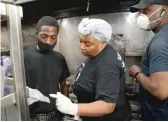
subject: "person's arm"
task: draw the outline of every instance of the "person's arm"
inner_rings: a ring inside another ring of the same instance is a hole
[[[111,103],[103,101],[97,101],[90,103],[86,103],[82,104],[82,103],[80,104],[72,103],[70,99],[67,97],[58,92],[55,96],[55,94],[50,94],[50,97],[55,98],[56,98],[56,103],[57,109],[61,112],[65,114],[74,115],[85,116],[96,117],[100,116],[107,115],[113,112],[115,108],[115,103]]]
[[[62,66],[63,70],[60,78],[60,87],[61,93],[68,97],[69,97],[69,88],[67,84],[66,85],[66,80],[70,75],[70,74],[66,61],[64,57],[63,56],[61,57],[62,61]]]
[[[61,93],[68,97],[69,97],[69,88],[67,84],[66,85],[66,80],[65,80],[60,83]]]
[[[166,44],[162,44],[163,43],[156,45],[157,46],[151,48],[149,51],[150,51],[149,56],[149,67],[150,75],[149,77],[142,73],[138,73],[140,74],[136,77],[137,79],[143,87],[144,88],[151,94],[161,100],[168,98],[168,52],[168,47],[167,49]],[[135,75],[136,72],[141,72],[141,70],[136,66],[132,66],[131,70],[129,71],[133,72],[129,74]]]
[[[137,79],[143,87],[144,88],[150,93],[154,96],[161,100],[163,100],[167,98],[168,98],[168,72],[157,72],[153,73],[149,76],[151,77],[148,77],[142,73],[140,73],[137,77]]]
[[[102,101],[97,101],[95,102],[83,104],[78,104],[78,111],[77,115],[82,116],[89,116],[94,117],[101,116],[109,114],[113,112],[116,104],[115,103],[113,104],[114,103],[109,103]]]

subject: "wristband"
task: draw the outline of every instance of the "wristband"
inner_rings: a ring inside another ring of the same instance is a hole
[[[141,73],[143,72],[138,72],[134,75],[134,79],[135,78]]]

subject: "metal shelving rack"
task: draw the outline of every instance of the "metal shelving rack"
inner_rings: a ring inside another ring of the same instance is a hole
[[[22,16],[23,18],[23,13],[22,8],[23,7],[7,3],[0,2],[0,9],[1,17],[6,19],[8,23],[9,36],[10,44],[10,53],[12,62],[13,70],[13,77],[15,89],[15,92],[5,96],[1,98],[1,109],[14,105],[16,107],[19,114],[18,113],[17,119],[21,121],[28,121],[29,119],[29,111],[27,101],[26,89],[25,74],[23,58],[23,49],[22,38],[21,21]]]

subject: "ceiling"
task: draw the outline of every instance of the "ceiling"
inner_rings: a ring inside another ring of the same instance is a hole
[[[47,15],[55,16],[57,18],[61,18],[77,16],[81,16],[95,14],[109,13],[119,11],[128,11],[130,6],[137,4],[140,0],[3,0],[6,1],[11,1],[15,4],[18,4],[22,6],[23,8],[23,21],[26,22],[30,22],[35,21],[41,17]]]

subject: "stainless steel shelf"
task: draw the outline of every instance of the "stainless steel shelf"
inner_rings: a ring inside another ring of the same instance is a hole
[[[6,17],[7,18],[7,8],[8,6],[15,6],[15,5],[8,5],[8,4],[0,2],[0,14],[1,14],[1,16],[3,16],[3,19]],[[23,17],[23,11],[21,6],[17,6],[17,9],[19,9],[19,16],[22,18]],[[4,20],[3,21],[4,21]]]
[[[4,21],[8,21],[9,36],[10,44],[10,54],[12,63],[13,75],[15,81],[17,81],[13,84],[15,88],[15,92],[7,95],[1,98],[1,108],[6,108],[15,104],[16,102],[16,111],[18,112],[17,119],[17,120],[24,121],[29,120],[29,111],[27,102],[26,89],[25,74],[23,57],[23,53],[22,34],[21,23],[21,19],[23,16],[23,11],[21,6],[11,4],[12,0],[5,0],[2,2],[0,2],[0,13],[2,18],[3,16],[3,20],[0,22]],[[9,80],[9,84],[11,83]]]
[[[15,97],[15,93],[11,93],[11,94],[5,96],[1,98],[1,108],[6,108],[15,104],[16,102]]]
[[[1,12],[0,10],[1,13],[0,14],[4,16],[6,16],[7,15],[6,10],[6,4],[4,3],[0,3],[0,8]]]

